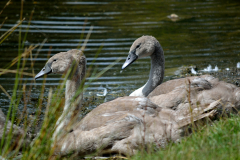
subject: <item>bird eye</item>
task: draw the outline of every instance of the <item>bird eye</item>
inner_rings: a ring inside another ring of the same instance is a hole
[[[58,60],[56,59],[53,60],[54,62]]]
[[[138,44],[136,47],[136,49],[140,47],[141,44]]]

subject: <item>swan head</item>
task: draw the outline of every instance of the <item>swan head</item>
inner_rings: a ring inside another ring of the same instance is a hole
[[[155,42],[157,42],[156,38],[155,38],[152,36],[142,36],[134,41],[130,49],[129,54],[125,62],[122,67],[122,69],[124,69],[135,61],[139,58],[146,57],[146,56],[150,56],[154,53],[155,49]]]
[[[58,74],[64,74],[75,64],[81,65],[84,66],[86,65],[86,59],[83,53],[79,50],[74,49],[66,52],[61,52],[56,54],[49,59],[42,70],[35,76],[35,79],[37,79],[45,75],[53,73]],[[86,68],[85,66],[84,68]]]

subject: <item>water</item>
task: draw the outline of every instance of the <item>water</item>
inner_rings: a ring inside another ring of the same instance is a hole
[[[216,66],[220,69],[235,67],[239,61],[240,47],[240,2],[231,0],[230,1],[212,0],[204,2],[198,0],[194,1],[172,0],[131,1],[113,0],[98,1],[96,0],[79,2],[68,0],[48,1],[44,0],[40,1],[28,1],[24,2],[23,11],[23,15],[26,19],[21,26],[22,38],[29,27],[27,37],[25,42],[25,46],[40,44],[46,39],[35,62],[34,70],[37,74],[42,68],[47,60],[48,52],[51,55],[67,50],[74,49],[83,44],[85,38],[91,26],[94,26],[91,36],[84,52],[87,57],[89,67],[100,47],[103,46],[98,57],[93,65],[99,72],[119,58],[123,59],[97,80],[90,83],[85,95],[101,95],[107,93],[105,101],[112,99],[120,95],[128,95],[135,89],[143,85],[148,78],[148,74],[150,67],[149,58],[139,60],[122,72],[121,67],[124,62],[133,41],[137,38],[143,35],[153,35],[159,40],[164,49],[166,61],[165,68],[166,68],[165,81],[175,74],[179,67],[186,65],[196,65],[198,69],[203,70],[209,66]],[[18,55],[18,40],[20,26],[0,45],[0,68],[5,67],[10,61]],[[21,3],[17,1],[13,1],[0,15],[0,24],[4,21],[5,17],[9,17],[0,30],[1,35],[17,23],[20,18],[20,11]],[[24,76],[22,80],[28,86],[34,84],[31,95],[32,99],[37,99],[41,91],[42,80],[34,82],[32,77]],[[15,74],[10,74],[0,75],[0,83],[6,90],[11,95],[15,78]],[[49,75],[46,83],[45,96],[46,98],[49,88],[59,85],[60,76],[53,75]],[[0,106],[6,112],[9,106],[9,98],[0,90]],[[29,111],[34,113],[36,101],[32,100],[28,107]],[[31,67],[30,60],[28,59],[25,72],[31,72]],[[6,4],[7,0],[0,0],[0,10]],[[178,19],[171,19],[167,17],[174,13],[178,15]],[[34,11],[30,26],[27,25],[32,11]],[[33,52],[33,58],[37,53],[37,48]],[[23,103],[18,107],[23,109]],[[15,70],[16,65],[10,68]]]

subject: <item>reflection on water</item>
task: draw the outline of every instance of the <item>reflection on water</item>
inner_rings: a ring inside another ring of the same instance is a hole
[[[52,55],[58,52],[65,51],[76,48],[82,45],[90,27],[94,26],[91,36],[84,51],[88,60],[88,68],[95,59],[93,66],[99,72],[119,58],[123,59],[97,80],[90,83],[86,94],[104,94],[106,91],[108,101],[116,95],[127,95],[133,90],[143,85],[147,79],[150,66],[148,58],[137,61],[134,65],[121,72],[121,66],[127,55],[131,45],[134,40],[142,35],[153,35],[158,39],[164,48],[166,61],[166,81],[183,65],[195,65],[201,70],[210,66],[218,66],[219,70],[231,67],[235,67],[239,61],[240,27],[240,2],[230,1],[226,2],[217,0],[203,2],[199,0],[194,2],[173,0],[173,1],[160,0],[144,1],[118,1],[106,0],[103,2],[99,0],[76,2],[72,0],[65,1],[61,0],[50,2],[45,0],[39,1],[24,2],[24,9],[23,16],[27,19],[21,26],[22,37],[28,31],[25,46],[40,44],[46,39],[47,41],[43,44],[34,66],[35,73],[39,71],[45,64],[49,51]],[[0,46],[0,68],[5,67],[10,61],[18,55],[18,41],[20,26]],[[14,0],[3,12],[0,16],[0,24],[7,16],[8,18],[0,30],[1,35],[12,27],[18,22],[20,14],[20,3]],[[0,75],[0,84],[11,94],[15,77],[13,74]],[[29,85],[34,84],[32,91],[32,97],[38,97],[42,85],[42,81],[38,81],[34,82],[31,77],[24,76],[22,80]],[[46,96],[50,86],[59,85],[60,76],[48,76],[45,92]],[[9,104],[9,100],[5,94],[1,92],[0,97],[0,106],[6,110]],[[27,62],[25,72],[31,72],[30,57]],[[168,16],[175,13],[179,17],[173,21]],[[30,27],[28,23],[32,10],[34,11]],[[101,46],[103,46],[97,59],[93,58],[96,54]],[[0,6],[4,6],[8,0],[4,0],[0,2]],[[36,48],[33,53],[33,57],[38,53]],[[27,107],[32,108],[35,101]]]

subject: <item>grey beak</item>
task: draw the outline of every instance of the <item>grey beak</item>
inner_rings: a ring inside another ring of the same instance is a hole
[[[35,76],[35,80],[47,74],[53,73],[52,72],[52,70],[49,65],[51,65],[47,63],[41,71]]]
[[[138,56],[134,53],[136,52],[130,52],[125,62],[122,67],[122,71],[124,69],[131,64],[136,60],[138,59]]]

